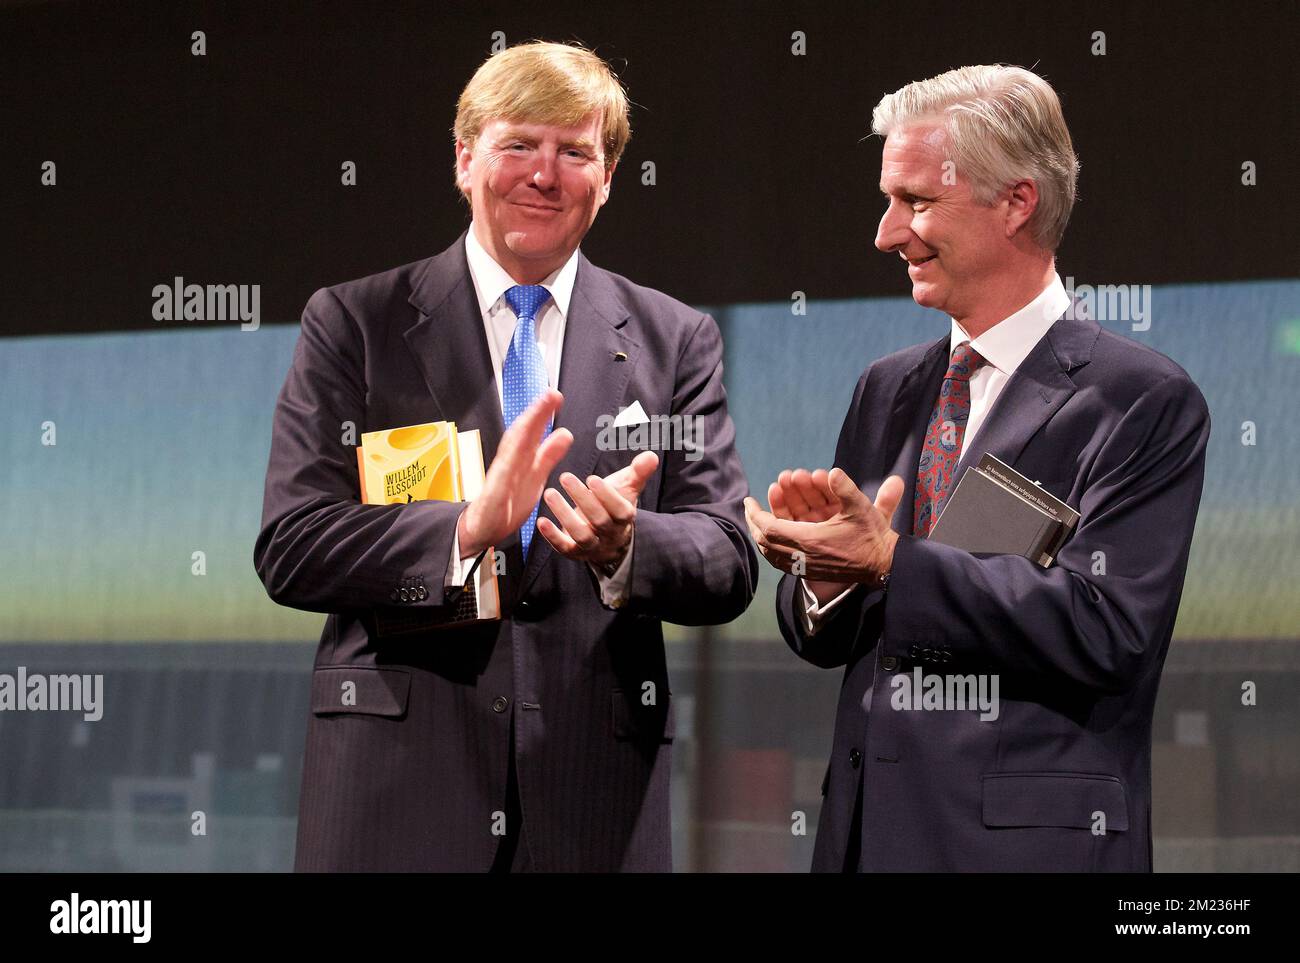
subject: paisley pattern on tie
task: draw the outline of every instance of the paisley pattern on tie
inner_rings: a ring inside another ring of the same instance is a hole
[[[516,285],[505,292],[504,297],[518,319],[503,367],[503,418],[505,426],[509,427],[547,387],[548,380],[544,361],[537,341],[536,326],[536,314],[551,298],[550,292],[542,285]],[[526,558],[536,525],[539,505],[534,505],[531,514],[519,530],[523,553]],[[543,431],[543,441],[550,434],[552,425],[548,422]]]
[[[926,537],[949,495],[970,412],[970,378],[987,361],[966,342],[962,342],[954,352],[937,401],[930,418],[918,465],[913,511],[913,535]]]

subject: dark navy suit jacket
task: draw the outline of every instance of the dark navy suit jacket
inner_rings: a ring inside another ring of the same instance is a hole
[[[1178,608],[1202,486],[1210,416],[1202,394],[1180,367],[1157,352],[1068,314],[1055,322],[1015,372],[961,459],[954,480],[989,451],[1081,512],[1078,528],[1047,570],[1018,556],[976,555],[911,536],[913,495],[921,443],[949,361],[949,337],[905,349],[871,364],[857,384],[834,459],[873,500],[883,478],[898,473],[907,486],[892,526],[900,533],[887,592],[858,590],[810,638],[803,626],[802,588],[788,575],[780,583],[776,608],[784,637],[799,656],[821,667],[845,667],[814,855],[814,871],[844,869],[858,792],[863,792],[859,829],[860,870],[1150,871],[1151,865],[1151,724],[1158,683]],[[978,711],[928,711],[892,701],[895,678],[920,666],[925,675],[998,675],[1000,714],[983,722]]]
[[[639,500],[628,602],[616,611],[603,605],[590,567],[557,555],[540,535],[533,540],[525,567],[517,533],[497,548],[507,556],[501,623],[379,636],[373,613],[386,608],[412,616],[446,604],[442,591],[461,505],[433,502],[384,506],[360,505],[354,443],[364,431],[442,420],[481,430],[487,464],[503,434],[502,411],[462,238],[439,256],[316,292],[307,304],[291,368],[278,398],[255,566],[271,598],[284,605],[328,614],[317,655],[300,804],[296,865],[301,870],[487,870],[500,843],[494,814],[505,811],[512,721],[519,796],[531,864],[536,871],[670,870],[669,777],[674,718],[660,620],[689,625],[726,622],[744,611],[757,584],[757,560],[744,530],[742,499],[748,493],[722,386],[722,344],[714,319],[580,259],[564,337],[559,388],[566,398],[555,425],[569,428],[576,440],[548,482],[557,487],[560,472],[605,475],[627,465],[637,452],[597,450],[597,418],[639,400],[646,413],[698,416],[702,458],[667,450]],[[355,705],[341,705],[340,692],[349,681],[356,689]]]

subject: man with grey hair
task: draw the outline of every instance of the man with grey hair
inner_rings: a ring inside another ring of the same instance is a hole
[[[1151,721],[1158,682],[1177,612],[1202,485],[1210,417],[1202,394],[1174,361],[1077,315],[1055,269],[1055,258],[1075,197],[1077,162],[1056,94],[1043,78],[1017,67],[973,65],[911,84],[880,100],[872,127],[884,139],[880,187],[887,201],[875,244],[906,261],[914,301],[950,316],[945,334],[870,364],[856,386],[830,471],[785,470],[768,489],[769,511],[746,499],[748,527],[766,558],[783,572],[776,608],[783,635],[798,656],[821,667],[845,667],[813,863],[815,871],[1151,870]],[[971,553],[926,539],[955,483],[988,452],[1081,512],[1077,527],[1048,568],[1018,555]],[[897,699],[901,687],[929,678],[986,682],[1001,702],[992,713],[965,706]]]

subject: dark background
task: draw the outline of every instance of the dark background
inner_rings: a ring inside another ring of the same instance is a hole
[[[446,247],[468,221],[451,179],[451,126],[458,93],[501,29],[510,44],[532,38],[579,40],[613,62],[635,102],[631,143],[584,251],[601,265],[696,304],[788,300],[795,289],[818,299],[907,294],[899,263],[874,251],[880,142],[869,135],[871,110],[880,95],[963,63],[1006,62],[1035,68],[1059,90],[1081,163],[1080,199],[1060,254],[1061,272],[1091,283],[1153,284],[1286,277],[1296,272],[1296,80],[1296,4],[1101,4],[666,3],[357,3],[27,3],[0,7],[1,138],[5,252],[0,260],[0,335],[153,328],[151,287],[181,274],[187,282],[261,284],[264,322],[293,322],[315,288],[419,259]],[[340,164],[358,164],[358,187],[340,185]],[[58,186],[40,186],[40,165],[57,162]],[[190,55],[193,30],[206,31],[207,56]],[[1258,186],[1241,185],[1241,164],[1256,162]],[[795,29],[807,35],[807,56],[790,54]],[[1091,54],[1093,30],[1106,33],[1106,56]],[[641,184],[641,164],[655,162],[657,185]]]

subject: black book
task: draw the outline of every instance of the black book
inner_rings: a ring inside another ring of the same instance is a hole
[[[1049,566],[1077,524],[1079,513],[987,452],[978,465],[967,468],[929,534],[929,539],[974,553],[1021,555],[1045,567]]]

